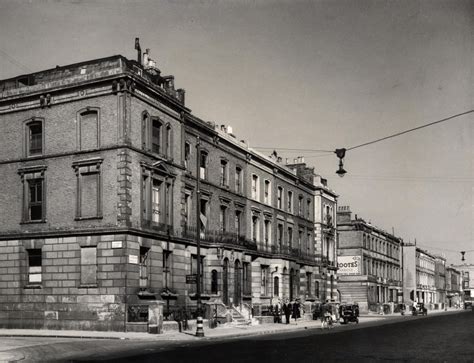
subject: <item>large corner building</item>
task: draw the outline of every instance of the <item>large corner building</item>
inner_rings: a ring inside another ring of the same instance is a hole
[[[29,328],[119,330],[135,329],[149,319],[148,305],[161,301],[167,318],[179,311],[193,311],[196,306],[196,271],[199,263],[203,277],[201,285],[202,299],[228,309],[238,306],[243,316],[252,309],[256,314],[283,299],[310,301],[337,300],[335,210],[337,197],[327,184],[299,159],[288,165],[275,154],[271,157],[260,154],[235,137],[231,127],[203,121],[192,114],[185,104],[185,91],[174,87],[174,76],[163,76],[147,53],[136,61],[116,56],[61,67],[0,81],[0,290],[0,328]],[[196,242],[197,222],[200,228],[201,258],[197,257]]]

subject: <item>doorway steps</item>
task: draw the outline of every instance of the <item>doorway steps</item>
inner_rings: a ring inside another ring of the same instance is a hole
[[[232,320],[232,325],[242,326],[251,324],[251,320],[245,318],[235,307],[231,307],[228,311],[230,312]]]

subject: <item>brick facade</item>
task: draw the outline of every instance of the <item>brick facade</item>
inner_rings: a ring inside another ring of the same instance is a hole
[[[205,201],[205,225],[201,232],[202,273],[203,277],[202,297],[204,301],[230,305],[246,304],[260,310],[283,299],[319,300],[323,295],[322,247],[315,242],[322,224],[315,225],[315,218],[323,204],[314,202],[319,186],[312,180],[314,172],[303,163],[295,167],[257,152],[235,138],[230,130],[198,119],[184,104],[184,90],[175,90],[173,80],[120,55],[58,68],[0,82],[0,173],[3,177],[0,192],[0,327],[25,328],[116,330],[136,330],[146,319],[148,307],[158,302],[164,305],[166,314],[196,307],[195,285],[187,283],[187,277],[196,273],[196,208],[197,136],[200,141],[201,152],[207,152],[206,177],[201,179],[200,199]],[[259,198],[254,195],[252,176],[258,177]],[[281,208],[277,203],[279,186],[284,190]],[[337,267],[329,264],[333,282]],[[288,190],[292,193],[292,205],[289,209]],[[293,230],[292,244],[288,235],[289,227]],[[331,201],[335,204],[335,194],[329,192]],[[237,167],[242,175],[237,182]],[[279,224],[284,229],[280,239]]]

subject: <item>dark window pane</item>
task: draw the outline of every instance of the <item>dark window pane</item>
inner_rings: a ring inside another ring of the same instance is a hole
[[[29,265],[30,267],[35,266],[41,266],[42,264],[42,258],[41,249],[29,249],[28,252],[28,257]]]
[[[29,125],[29,155],[34,155],[41,154],[42,152],[42,125],[39,121]]]
[[[157,153],[161,152],[160,151],[160,143],[161,127],[161,123],[157,120],[153,120],[152,129],[152,152]]]
[[[28,214],[29,220],[41,220],[43,216],[42,213],[43,209],[42,202],[43,197],[42,194],[42,187],[43,179],[32,179],[28,181],[29,185],[28,208]]]

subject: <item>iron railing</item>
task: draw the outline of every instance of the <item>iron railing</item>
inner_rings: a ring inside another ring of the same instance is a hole
[[[235,233],[218,230],[201,229],[200,232],[201,241],[222,244],[226,244],[243,247],[249,249],[256,250],[257,246],[255,242],[246,238],[246,237]],[[192,239],[196,239],[197,228],[194,226],[187,226],[183,231],[183,237]]]
[[[316,255],[311,253],[309,253],[302,251],[297,248],[291,248],[288,246],[284,246],[286,245],[280,246],[272,245],[270,250],[272,254],[283,255],[289,257],[298,258],[298,259],[307,261],[316,262]]]
[[[142,220],[142,227],[154,230],[155,231],[160,232],[163,234],[169,234],[173,235],[174,233],[173,226],[165,223],[157,222],[150,220],[144,220],[146,219]]]

